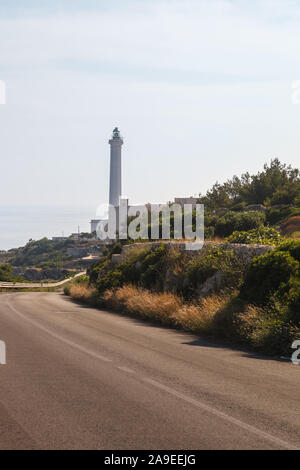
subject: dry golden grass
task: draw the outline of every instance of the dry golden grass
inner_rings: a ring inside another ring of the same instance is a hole
[[[91,304],[96,304],[97,292],[98,291],[94,288],[89,287],[88,284],[74,284],[70,286],[69,291],[69,295],[76,300],[78,300]]]
[[[127,285],[114,290],[109,290],[105,292],[103,299],[106,305],[114,310],[124,310],[129,313],[143,317],[158,320],[164,324],[172,324],[172,316],[176,310],[180,307],[181,303],[180,299],[176,296],[170,293],[153,293],[144,289],[138,288],[132,285]]]
[[[186,330],[195,332],[208,333],[212,332],[216,313],[222,309],[228,303],[228,298],[223,296],[223,297],[214,294],[205,298],[204,298],[197,304],[186,304],[181,306],[175,313],[173,317],[176,325],[177,325]]]
[[[104,302],[108,308],[118,311],[122,311],[145,318],[156,320],[166,325],[176,325],[188,331],[207,333],[211,332],[215,315],[220,309],[224,307],[228,300],[227,297],[223,297],[215,295],[202,299],[198,304],[184,304],[179,297],[171,293],[166,292],[162,293],[153,293],[147,290],[136,287],[132,285],[127,285],[120,288],[106,291],[103,297]]]
[[[217,243],[226,243],[226,238],[218,236],[214,236],[212,239],[212,241],[216,242]]]

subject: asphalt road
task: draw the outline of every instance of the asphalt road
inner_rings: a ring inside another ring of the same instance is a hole
[[[240,351],[212,344],[187,333],[161,328],[123,316],[78,305],[60,293],[0,293],[0,339],[7,343],[7,365],[0,365],[0,449],[252,449],[290,449],[300,447],[300,423],[299,388],[300,366],[259,357]]]

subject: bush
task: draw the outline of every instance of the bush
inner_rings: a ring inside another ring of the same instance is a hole
[[[290,356],[291,352],[291,345],[294,340],[300,337],[300,330],[291,322],[286,319],[285,314],[285,310],[280,303],[276,303],[271,306],[266,307],[263,309],[250,305],[246,309],[243,313],[237,315],[237,326],[241,339],[258,351],[271,355],[285,355]]]
[[[282,291],[279,291],[277,297],[282,302],[285,307],[287,320],[292,322],[296,326],[300,327],[300,277],[292,277],[287,284],[284,285]]]
[[[295,339],[300,338],[298,329],[291,323],[287,323],[282,319],[275,319],[271,318],[263,319],[261,318],[253,332],[249,343],[258,350],[270,355],[285,355],[290,357],[291,353],[291,345]]]
[[[300,262],[300,241],[296,240],[288,240],[281,242],[275,251],[288,252],[295,259]]]
[[[285,290],[288,283],[293,276],[299,276],[299,271],[300,263],[291,256],[289,252],[277,251],[273,251],[263,255],[252,259],[240,292],[242,298],[258,305],[265,305],[273,294],[281,288],[281,289]]]
[[[167,268],[166,264],[164,261],[166,254],[166,248],[163,244],[158,247],[153,249],[145,248],[143,246],[139,249],[131,253],[122,263],[115,265],[110,262],[104,262],[98,265],[97,274],[98,278],[96,284],[100,294],[109,289],[123,286],[123,284],[132,283],[147,288],[155,288],[158,290],[163,290],[163,282],[164,274]]]
[[[282,223],[282,222],[290,217],[300,215],[300,208],[297,208],[289,206],[285,206],[285,207],[274,209],[271,208],[267,210],[266,215],[266,222],[271,225]]]
[[[3,264],[1,265],[0,266],[0,281],[5,281],[9,282],[14,280],[13,279],[12,266],[9,264]]]
[[[261,227],[252,230],[246,231],[236,231],[226,239],[230,243],[251,244],[272,245],[276,245],[281,242],[282,238],[279,232],[273,228],[261,226]]]
[[[68,285],[66,285],[63,290],[64,294],[68,296],[70,295],[70,286]]]
[[[88,274],[90,284],[94,284],[96,283],[98,279],[100,274],[105,272],[108,268],[110,265],[110,260],[105,257],[103,257],[95,263],[88,267],[87,272],[87,276]]]
[[[87,284],[73,284],[73,285],[65,287],[64,292],[67,295],[69,295],[76,300],[93,305],[97,305],[98,301],[97,302],[98,295],[97,290],[94,288],[89,287]]]
[[[220,272],[223,276],[223,285],[228,288],[237,287],[242,279],[243,272],[245,267],[241,261],[235,256],[233,251],[216,248],[200,251],[198,256],[191,259],[185,262],[178,276],[179,278],[179,282],[177,292],[187,298],[191,298],[195,296],[197,292],[197,288],[209,278],[218,272]]]
[[[20,276],[14,276],[13,273],[12,267],[10,264],[6,263],[2,264],[0,264],[0,281],[5,282],[22,282],[25,280]]]
[[[103,293],[105,290],[117,287],[122,286],[126,279],[123,272],[120,270],[113,270],[115,271],[110,271],[105,274],[104,275],[104,276],[99,279],[96,285],[98,290],[99,294]]]
[[[264,225],[265,219],[265,213],[256,211],[241,212],[237,212],[229,211],[222,217],[216,222],[215,235],[222,237],[226,237],[230,235],[235,231],[246,231],[257,228]]]
[[[89,282],[89,278],[84,273],[84,275],[76,277],[73,281],[73,284],[87,284]]]
[[[212,226],[205,226],[204,231],[204,235],[205,239],[212,239],[214,236],[215,232],[215,228]]]

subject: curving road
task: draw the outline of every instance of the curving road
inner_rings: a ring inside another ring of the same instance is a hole
[[[151,325],[120,315],[97,310],[74,303],[61,293],[0,293],[0,339],[7,343],[7,365],[0,365],[0,449],[247,449],[290,449],[300,447],[299,390],[300,367],[287,362],[278,362],[209,343],[192,335]]]
[[[10,289],[8,288],[16,289],[31,288],[29,289],[36,288],[49,288],[62,286],[64,284],[76,278],[85,274],[86,274],[86,270],[78,273],[71,277],[62,280],[57,282],[27,282],[29,283],[23,282],[11,282],[1,281],[0,284],[0,288],[1,288]]]

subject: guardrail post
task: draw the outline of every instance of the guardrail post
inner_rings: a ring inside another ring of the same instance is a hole
[[[1,365],[5,365],[6,363],[6,344],[5,342],[0,340],[0,363]]]

